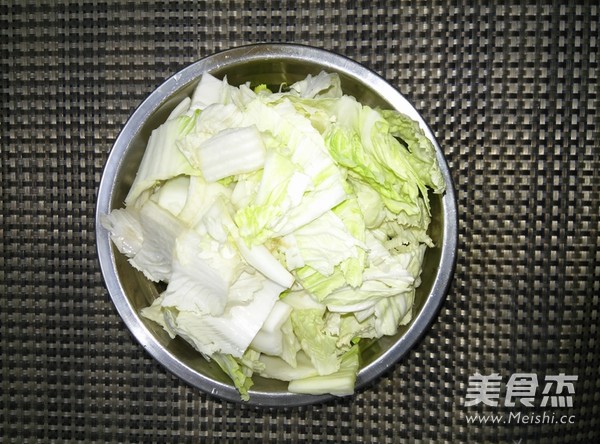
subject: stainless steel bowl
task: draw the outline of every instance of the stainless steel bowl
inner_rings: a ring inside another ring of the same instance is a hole
[[[412,322],[399,330],[395,336],[382,338],[373,342],[362,351],[362,365],[357,378],[357,391],[366,386],[401,359],[424,333],[436,315],[450,284],[454,268],[457,240],[457,217],[454,190],[448,167],[441,150],[429,128],[415,109],[398,91],[378,75],[352,60],[330,52],[306,46],[283,44],[259,44],[228,50],[202,59],[172,76],[154,91],[134,112],[118,137],[108,157],[99,188],[96,215],[97,246],[100,264],[107,288],[118,311],[127,326],[145,349],[168,370],[190,384],[210,394],[230,401],[241,401],[238,392],[217,365],[204,359],[189,345],[180,339],[171,340],[160,327],[140,316],[140,309],[149,305],[158,294],[158,288],[130,266],[126,259],[112,245],[108,233],[99,222],[99,216],[121,206],[135,176],[151,131],[164,122],[175,105],[192,92],[202,74],[208,72],[218,77],[226,76],[231,84],[241,84],[246,82],[274,84],[290,83],[321,71],[336,72],[340,75],[344,92],[355,97],[364,104],[396,109],[417,120],[436,147],[438,159],[448,188],[443,196],[432,195],[432,221],[429,233],[437,246],[426,253],[421,285],[417,290]],[[322,402],[333,397],[328,395],[315,396],[291,393],[286,390],[288,384],[255,376],[255,384],[250,393],[248,404],[270,406],[293,406]]]

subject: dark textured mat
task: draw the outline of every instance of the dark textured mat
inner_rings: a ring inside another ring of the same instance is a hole
[[[0,442],[58,442],[73,441],[164,442],[244,440],[287,442],[397,442],[401,440],[469,442],[600,442],[600,398],[598,325],[600,284],[599,232],[599,7],[593,2],[578,5],[484,6],[383,2],[202,1],[194,2],[7,2],[0,4],[1,70],[0,334],[1,338]],[[454,283],[432,329],[411,353],[372,386],[351,398],[320,405],[286,410],[253,409],[213,399],[165,372],[135,341],[118,316],[103,285],[96,258],[93,220],[96,190],[104,162],[114,140],[130,113],[165,78],[204,55],[243,44],[263,41],[304,43],[333,50],[365,64],[391,81],[414,103],[433,129],[447,157],[456,184],[459,209],[459,255]],[[502,383],[498,406],[465,406],[469,377],[499,373]],[[541,407],[546,375],[577,375],[571,407]],[[505,407],[511,375],[531,373],[540,381],[531,406]],[[469,424],[473,414],[504,415],[500,424]]]

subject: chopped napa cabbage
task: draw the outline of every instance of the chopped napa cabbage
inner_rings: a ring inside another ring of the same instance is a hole
[[[292,381],[309,377],[318,376],[318,372],[308,357],[304,352],[301,351],[296,354],[296,363],[291,365],[283,359],[277,356],[261,355],[259,361],[264,364],[264,368],[259,374],[264,377],[272,378],[284,381]]]
[[[327,276],[332,274],[335,266],[352,257],[358,258],[360,249],[364,251],[365,245],[351,234],[342,220],[333,211],[329,211],[317,219],[305,225],[282,239],[282,245],[294,246],[299,251],[288,253],[293,256],[299,255],[303,264],[308,266]],[[293,264],[288,263],[288,269],[294,269]]]
[[[191,97],[181,101],[162,125],[152,132],[138,171],[122,208],[100,217],[115,246],[147,279],[167,284],[157,299],[140,313],[161,326],[172,338],[180,336],[208,359],[213,359],[228,375],[244,400],[249,399],[255,374],[288,382],[290,392],[346,396],[353,392],[360,363],[361,340],[396,334],[399,326],[409,322],[427,248],[434,245],[428,230],[431,221],[429,193],[443,193],[445,185],[434,146],[416,122],[398,112],[367,107],[342,92],[339,76],[322,72],[277,90],[264,85],[232,85],[209,74],[203,75]]]
[[[338,98],[342,96],[342,92],[340,80],[338,76],[333,76],[324,72],[320,72],[317,76],[313,76],[309,74],[306,78],[295,83],[290,88],[291,93],[297,93],[302,98],[316,98],[314,97],[326,98],[331,97]]]
[[[347,168],[352,176],[373,188],[381,197],[385,205],[395,213],[404,212],[411,215],[419,211],[416,201],[421,197],[428,206],[427,189],[410,160],[410,153],[404,144],[399,141],[397,132],[392,132],[390,124],[377,110],[362,105],[353,98],[344,95],[335,105],[333,111],[336,118],[335,124],[331,125],[325,137],[332,157],[341,165]],[[420,130],[416,122],[404,131],[415,132]]]
[[[141,234],[143,241],[141,248],[134,255],[130,257],[129,262],[137,269],[141,271],[150,280],[156,282],[170,280],[172,269],[172,259],[177,237],[186,229],[181,222],[168,211],[156,204],[151,200],[147,200],[137,213],[139,217],[139,224],[142,229]]]
[[[241,357],[247,349],[265,321],[283,288],[277,284],[265,278],[259,273],[255,273],[253,277],[263,283],[258,291],[254,292],[251,300],[242,302],[230,301],[226,307],[223,314],[216,316],[196,311],[181,310],[177,307],[163,307],[166,321],[171,330],[188,341],[199,351],[205,355],[209,356],[217,352],[229,354],[235,357]]]
[[[395,296],[411,289],[414,283],[415,279],[403,265],[400,257],[392,254],[371,234],[367,232],[366,244],[369,251],[367,257],[368,264],[363,273],[363,281],[360,287],[354,288],[348,285],[339,288],[322,298],[322,302],[326,304],[331,311],[338,312],[348,312],[359,311],[369,308],[383,298]]]
[[[386,219],[387,215],[383,201],[379,193],[368,185],[358,180],[349,180],[352,184],[356,197],[360,212],[363,216],[363,222],[366,229],[373,229],[379,227]]]
[[[187,192],[190,186],[190,176],[179,176],[167,181],[152,195],[152,199],[161,207],[169,211],[176,217],[180,214],[184,207],[187,200]]]
[[[435,148],[424,132],[415,121],[403,114],[387,110],[380,110],[380,113],[390,126],[388,131],[395,137],[401,139],[403,144],[405,144],[410,154],[408,158],[420,180],[426,185],[431,188],[433,192],[440,193],[444,191],[445,187],[445,183],[437,162]]]
[[[188,231],[177,238],[173,260],[171,278],[164,293],[162,307],[174,307],[182,311],[194,311],[215,316],[222,315],[228,302],[229,291],[231,286],[241,273],[242,264],[234,249],[230,246],[221,244],[207,235],[202,236],[195,232]]]
[[[186,156],[191,165],[202,172],[204,179],[209,182],[214,182],[227,177],[254,171],[263,167],[265,160],[265,147],[261,135],[254,125],[241,128],[225,129],[210,137],[197,139],[190,136],[186,137],[180,144],[180,149]]]
[[[183,115],[189,111],[191,103],[191,99],[190,97],[186,97],[177,105],[169,115],[170,116],[166,119],[168,120],[172,120],[177,118]]]
[[[199,83],[195,89],[191,99],[191,106],[200,109],[204,109],[210,105],[217,103],[219,104],[229,102],[230,88],[226,81],[218,79],[215,77],[207,73],[201,77]]]
[[[166,122],[151,133],[145,152],[133,183],[125,200],[127,206],[133,205],[144,191],[157,185],[160,181],[164,181],[180,175],[199,175],[200,171],[192,166],[178,147],[178,141],[184,136],[186,129],[183,116]]]
[[[237,358],[228,354],[218,353],[214,353],[211,357],[231,379],[240,394],[242,400],[249,400],[249,390],[253,385],[252,374],[263,372],[265,364],[258,360],[261,354],[250,348],[242,356]]]
[[[204,110],[210,106],[216,104],[221,105],[234,104],[238,107],[243,106],[243,104],[255,97],[255,93],[246,85],[236,87],[229,84],[226,77],[222,80],[215,77],[208,73],[204,73],[200,80],[192,95],[191,102],[191,108]]]
[[[363,281],[363,274],[366,263],[367,253],[367,249],[365,241],[366,237],[366,226],[363,214],[359,206],[356,198],[349,198],[341,204],[334,208],[333,211],[344,224],[351,235],[361,243],[355,250],[356,255],[352,255],[340,264],[340,269],[348,284],[352,287],[359,287]]]
[[[255,245],[248,247],[243,240],[238,237],[235,242],[242,256],[248,264],[254,267],[270,279],[286,288],[290,287],[294,281],[293,275],[284,267],[281,264],[265,246],[261,245]]]
[[[367,251],[366,262],[367,264],[361,272],[361,280],[360,285],[354,286],[349,283],[340,267],[334,270],[333,274],[326,276],[309,267],[305,267],[295,271],[299,282],[318,300],[326,305],[330,311],[344,313],[364,310],[376,304],[378,300],[402,293],[413,287],[415,278],[407,269],[408,263],[402,257],[389,251],[367,230],[365,238],[365,243]]]
[[[217,182],[213,183],[208,183],[202,178],[198,176],[189,177],[189,186],[185,196],[185,204],[177,215],[178,219],[190,227],[194,227],[201,223],[206,214],[218,200],[223,200],[230,201],[231,190]],[[184,192],[181,190],[182,197]]]
[[[311,376],[299,379],[295,379],[290,382],[287,389],[292,392],[317,395],[324,394],[332,394],[338,396],[346,396],[354,393],[356,378],[360,363],[360,357],[359,348],[356,344],[341,356],[339,368],[336,372],[330,374]]]
[[[258,99],[248,104],[247,112],[256,118],[255,124],[261,132],[268,132],[274,137],[270,144],[271,151],[266,159],[263,174],[252,177],[260,180],[254,198],[246,201],[246,205],[239,210],[235,217],[241,235],[249,243],[260,244],[271,238],[285,235],[314,220],[346,199],[347,195],[344,183],[343,174],[328,154],[323,138],[307,119],[298,113],[289,101],[271,104]]]
[[[105,214],[101,216],[101,223],[110,232],[110,238],[120,252],[130,258],[136,255],[142,247],[143,243],[143,230],[139,218],[139,214],[138,210],[126,208],[128,209],[118,209],[114,210],[109,214]]]
[[[278,356],[285,362],[294,367],[298,365],[298,355],[301,350],[301,345],[299,340],[295,335],[291,318],[292,317],[288,317],[281,327],[282,337],[282,351]]]
[[[251,343],[252,348],[263,353],[274,356],[282,356],[284,349],[284,335],[282,329],[283,325],[287,321],[292,310],[292,307],[278,300],[274,305],[272,310],[259,331]]]
[[[317,309],[308,309],[300,310],[296,309],[291,312],[291,318],[294,332],[300,342],[302,350],[307,354],[319,375],[325,375],[330,374],[338,370],[340,366],[340,350],[337,346],[337,338],[326,331],[326,324],[321,310]]]
[[[360,319],[353,313],[344,314],[340,316],[339,332],[338,337],[338,346],[342,346],[363,339],[377,338],[378,336],[374,326],[374,321],[371,317],[373,310],[371,310],[366,319]]]
[[[143,316],[148,319],[158,324],[168,333],[171,338],[176,338],[176,332],[171,329],[167,323],[165,317],[163,310],[162,303],[163,297],[164,299],[164,294],[161,294],[154,300],[150,306],[144,308],[140,311]]]

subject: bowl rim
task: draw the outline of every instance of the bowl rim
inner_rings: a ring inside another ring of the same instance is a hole
[[[239,63],[273,60],[318,63],[325,70],[336,71],[357,81],[371,85],[390,105],[418,121],[424,132],[433,143],[442,174],[446,184],[446,192],[442,195],[443,229],[443,240],[439,264],[432,287],[421,308],[399,339],[377,359],[360,370],[357,376],[355,393],[369,385],[401,360],[418,342],[434,320],[446,296],[452,281],[456,264],[457,230],[457,206],[453,180],[442,150],[431,130],[420,114],[401,92],[372,70],[345,56],[323,49],[305,45],[282,43],[260,43],[226,49],[198,60],[172,75],[147,96],[131,115],[115,140],[106,160],[98,189],[95,218],[97,253],[105,285],[119,314],[130,331],[143,348],[166,369],[189,384],[209,394],[228,401],[239,402],[248,405],[270,407],[292,407],[325,402],[338,397],[331,395],[310,395],[285,392],[269,392],[250,390],[250,401],[242,401],[235,387],[212,379],[187,366],[166,350],[146,327],[126,295],[119,279],[114,258],[114,252],[108,232],[100,222],[100,216],[111,210],[114,186],[125,152],[144,125],[145,121],[175,93],[195,81],[205,72],[215,72]]]

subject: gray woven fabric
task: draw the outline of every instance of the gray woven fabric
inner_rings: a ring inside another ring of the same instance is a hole
[[[485,6],[384,2],[209,1],[160,3],[144,0],[123,2],[2,2],[0,8],[1,95],[0,200],[0,442],[208,442],[212,441],[337,442],[600,442],[599,316],[600,136],[598,73],[600,7],[593,2],[577,5]],[[431,330],[407,356],[373,385],[352,397],[314,406],[283,410],[250,408],[212,398],[165,372],[135,341],[116,312],[105,289],[96,258],[93,219],[96,192],[105,159],[118,132],[137,105],[168,76],[199,58],[237,45],[263,41],[307,43],[346,55],[383,75],[412,101],[432,128],[447,157],[457,188],[459,216],[459,253],[454,283]],[[515,373],[577,375],[571,407],[465,406],[469,377],[499,373],[505,385]],[[468,424],[469,414],[569,415],[572,423]]]

